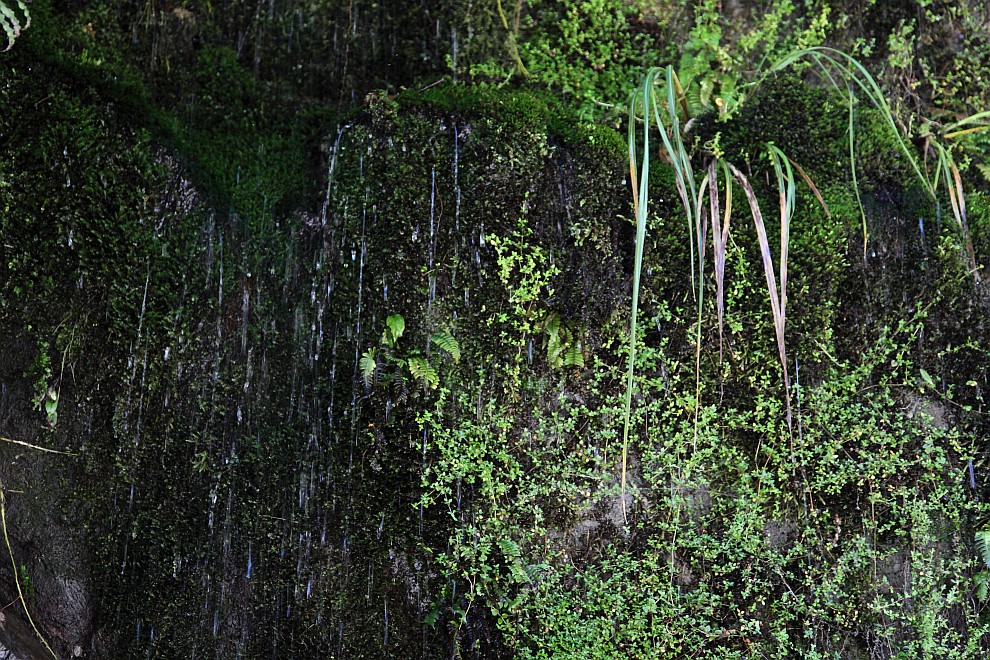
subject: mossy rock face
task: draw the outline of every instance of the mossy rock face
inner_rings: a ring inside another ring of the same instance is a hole
[[[446,632],[421,626],[437,579],[420,540],[444,538],[447,524],[434,513],[416,516],[423,458],[415,414],[435,400],[435,394],[402,369],[389,389],[359,383],[354,356],[378,344],[386,316],[400,312],[408,327],[396,355],[417,350],[450,379],[484,363],[499,372],[514,369],[534,337],[537,365],[546,360],[542,324],[553,312],[574,332],[606,323],[626,299],[616,232],[628,214],[616,138],[532,96],[477,89],[475,99],[450,97],[369,97],[367,113],[320,137],[286,126],[284,145],[318,161],[319,193],[308,195],[297,171],[280,169],[289,158],[258,158],[253,172],[237,168],[241,144],[256,134],[224,135],[184,129],[173,145],[210,141],[176,157],[168,155],[96,97],[38,83],[39,76],[58,79],[58,70],[37,65],[7,85],[5,121],[19,139],[5,157],[4,346],[21,356],[10,377],[61,388],[57,425],[38,440],[79,454],[66,462],[68,488],[57,487],[87,533],[73,545],[102,628],[92,638],[104,654],[184,653],[193,648],[227,655],[297,653],[375,657],[421,645],[428,656],[449,644]],[[428,347],[426,337],[442,328],[460,339],[461,366]],[[29,393],[11,390],[28,421],[42,428],[44,415],[30,412]],[[496,652],[500,642],[490,621],[475,653]],[[41,102],[51,116],[44,122],[28,122],[26,111]],[[202,174],[204,194],[184,176]],[[11,530],[32,536],[26,524]],[[519,390],[508,381],[495,389]]]
[[[967,534],[987,509],[972,497],[987,430],[981,393],[987,389],[984,287],[968,277],[953,227],[904,180],[881,126],[863,119],[863,181],[869,248],[864,258],[859,207],[844,168],[847,117],[826,92],[778,80],[736,122],[694,129],[707,140],[721,130],[730,158],[749,158],[761,199],[774,199],[756,155],[769,138],[805,166],[818,183],[831,217],[805,193],[791,229],[788,346],[794,361],[792,429],[789,430],[764,275],[753,228],[738,202],[727,263],[726,324],[717,328],[711,273],[691,286],[691,251],[668,169],[657,168],[643,287],[641,328],[627,475],[629,493],[619,492],[632,247],[627,154],[612,129],[581,123],[554,101],[538,94],[445,84],[393,95],[389,90],[364,96],[364,106],[347,117],[303,103],[283,105],[221,48],[203,48],[190,78],[201,95],[198,106],[159,109],[139,123],[142,103],[107,102],[115,87],[80,83],[79,70],[19,61],[1,95],[3,133],[14,137],[1,162],[0,364],[12,423],[3,431],[78,454],[74,458],[33,458],[24,472],[3,472],[26,490],[44,484],[34,507],[10,508],[17,555],[63,531],[61,570],[42,571],[43,558],[25,561],[40,595],[78,580],[94,605],[90,627],[79,633],[107,657],[192,654],[293,657],[675,657],[699,651],[786,657],[874,652],[883,640],[922,658],[953,646],[986,646],[982,624],[965,602],[975,564]],[[987,209],[975,198],[971,215],[977,257],[985,261]],[[39,389],[59,388],[57,424],[30,403]],[[41,481],[40,461],[64,461]],[[64,507],[71,523],[52,524],[52,511]]]

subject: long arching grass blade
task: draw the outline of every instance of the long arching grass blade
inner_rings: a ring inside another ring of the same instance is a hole
[[[630,126],[629,130],[631,182],[633,186],[633,194],[636,230],[633,283],[630,328],[629,360],[624,405],[621,481],[621,495],[623,511],[625,517],[625,495],[628,459],[628,443],[635,368],[639,292],[642,268],[642,258],[648,212],[649,148],[649,121],[651,114],[651,103],[654,98],[652,88],[658,69],[652,69],[647,75],[640,90],[642,96],[637,103],[638,91],[630,105]],[[635,110],[640,102],[642,106],[643,120],[643,154],[638,178],[636,168],[635,127],[636,123]]]
[[[632,306],[631,311],[629,359],[624,407],[621,490],[624,512],[628,459],[628,448],[636,353],[638,305],[642,268],[642,259],[648,213],[649,149],[650,117],[656,126],[667,158],[673,169],[676,187],[685,213],[689,234],[694,245],[691,250],[692,271],[692,285],[701,306],[703,289],[700,285],[704,254],[698,214],[699,199],[696,194],[694,175],[689,154],[680,135],[680,121],[678,117],[678,91],[681,85],[671,66],[648,70],[641,87],[636,92],[630,105],[629,136],[630,170],[636,226],[636,242],[634,262]],[[643,112],[643,155],[637,172],[636,162],[637,158],[635,125],[637,108]],[[655,88],[662,73],[664,79],[662,94],[666,99],[665,105],[659,102]]]
[[[726,260],[727,245],[732,205],[732,180],[724,161],[718,159],[717,164],[714,159],[709,166],[709,177],[713,183],[710,196],[711,208],[710,212],[712,228],[716,283],[716,302],[719,331],[719,338],[720,360],[724,358],[724,275]],[[724,214],[720,228],[718,224],[720,212],[720,200],[718,190],[718,169],[722,170],[726,190]]]
[[[732,173],[740,183],[746,195],[754,222],[758,237],[767,285],[779,355],[782,367],[788,427],[793,444],[793,428],[790,397],[789,376],[787,361],[784,331],[785,327],[785,316],[782,304],[786,302],[778,290],[768,238],[760,206],[752,187],[745,175],[730,163],[726,163]],[[784,233],[782,230],[782,241]]]
[[[990,120],[990,111],[985,111],[973,114],[945,127],[942,136],[946,139],[951,139],[962,135],[979,132],[990,128],[990,124],[986,123]],[[972,124],[977,125],[964,129],[963,127]]]
[[[786,308],[787,298],[786,294],[790,223],[796,202],[796,193],[794,179],[789,160],[777,147],[771,144],[768,150],[775,172],[778,186],[780,205],[780,255],[779,259],[780,299],[780,320],[781,332],[779,336],[783,337],[783,330],[786,319]],[[782,351],[785,369],[787,364],[786,357]]]
[[[859,189],[855,161],[855,98],[853,93],[851,87],[847,86],[849,102],[848,109],[848,122],[850,170],[853,186],[862,223],[863,243],[863,260],[866,265],[868,241],[868,230],[867,221]]]
[[[934,186],[935,192],[943,178],[955,220],[962,236],[967,258],[969,262],[968,267],[975,279],[979,280],[978,264],[976,258],[971,235],[969,231],[964,192],[960,173],[949,151],[936,140],[931,140],[930,145],[937,158]]]
[[[37,637],[42,643],[54,659],[59,657],[52,649],[47,640],[38,628],[30,612],[24,593],[19,576],[18,568],[13,551],[9,536],[6,514],[6,507],[5,488],[1,480],[0,483],[0,523],[8,553],[11,562],[18,599],[21,604],[26,617],[33,629]]]

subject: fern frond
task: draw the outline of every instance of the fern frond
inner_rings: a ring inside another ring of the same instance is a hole
[[[981,570],[974,575],[974,580],[976,587],[976,596],[979,601],[986,601],[990,590],[990,571],[985,570]]]
[[[977,549],[980,554],[982,560],[989,569],[990,567],[990,529],[983,530],[975,532],[975,538]]]
[[[371,348],[363,353],[359,361],[359,368],[365,387],[368,388],[372,385],[377,368],[376,353],[375,349]]]
[[[433,334],[429,341],[447,353],[453,358],[455,362],[459,362],[460,356],[460,351],[458,342],[452,335],[445,331]]]
[[[407,362],[409,370],[413,377],[424,382],[425,385],[431,389],[436,388],[439,383],[439,378],[436,371],[424,357],[410,357]]]
[[[521,549],[519,545],[510,539],[502,538],[497,543],[500,549],[508,561],[508,567],[514,581],[521,584],[529,581],[529,577],[526,572],[521,560]]]
[[[544,328],[548,335],[552,336],[558,333],[560,326],[560,315],[556,312],[549,312],[544,323]]]
[[[567,366],[567,353],[573,342],[573,333],[567,326],[558,328],[560,329],[548,339],[548,360],[552,367],[556,367]]]
[[[570,366],[579,368],[583,368],[585,365],[581,343],[579,339],[570,342],[563,356],[562,360],[564,366]]]

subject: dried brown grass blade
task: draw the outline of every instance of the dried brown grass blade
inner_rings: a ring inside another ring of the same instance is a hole
[[[726,163],[732,173],[740,183],[747,197],[757,233],[759,242],[773,318],[779,356],[783,372],[788,427],[793,444],[793,426],[791,408],[789,374],[785,342],[785,318],[783,306],[786,302],[778,288],[769,246],[769,242],[760,206],[752,187],[745,175],[730,163]],[[786,269],[781,271],[786,278]]]
[[[712,161],[709,165],[709,178],[712,182],[710,198],[710,211],[712,230],[716,283],[716,300],[719,334],[720,361],[724,355],[724,276],[732,199],[731,192],[731,179],[723,162]],[[725,207],[721,227],[718,226],[720,213],[720,201],[718,187],[718,169],[720,165],[724,171],[726,190]]]
[[[959,219],[964,238],[970,270],[976,281],[980,281],[979,272],[979,266],[976,257],[971,234],[968,227],[968,220],[965,199],[961,177],[958,167],[952,161],[951,168],[955,190],[955,194],[958,198],[957,206],[959,210]],[[950,190],[950,198],[952,195],[952,186],[949,186]]]
[[[831,218],[831,214],[826,202],[820,192],[804,169],[797,163],[789,158],[788,161],[801,176],[812,192],[815,196],[817,200],[824,210],[828,218]]]
[[[0,441],[6,442],[23,446],[32,449],[44,452],[72,456],[77,455],[69,452],[51,449],[26,442],[5,437],[0,437]]]

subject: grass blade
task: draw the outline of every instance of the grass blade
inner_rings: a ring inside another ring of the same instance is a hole
[[[801,176],[810,189],[825,212],[827,217],[831,218],[830,210],[818,189],[804,169],[797,163],[789,158],[788,160],[793,167]]]
[[[651,115],[651,102],[654,98],[652,87],[659,69],[653,69],[648,72],[640,89],[641,97],[637,102],[638,91],[633,97],[630,107],[629,133],[631,182],[633,186],[633,195],[636,230],[633,283],[630,326],[630,339],[626,390],[624,400],[624,409],[621,478],[621,496],[624,518],[625,516],[625,495],[628,459],[628,444],[635,365],[637,338],[637,323],[639,292],[642,268],[642,258],[648,212],[649,146],[649,119]],[[635,110],[640,103],[643,115],[643,154],[638,177],[636,163],[635,130],[636,121]]]
[[[724,274],[726,261],[727,243],[731,213],[732,199],[731,177],[725,163],[719,158],[717,164],[714,159],[709,166],[709,177],[713,183],[710,196],[711,208],[710,213],[711,217],[716,283],[716,301],[719,335],[720,361],[724,355]],[[721,226],[718,226],[720,211],[720,201],[718,191],[718,168],[722,169],[726,190],[725,208]]]
[[[788,427],[793,445],[793,428],[791,408],[789,375],[786,352],[784,331],[785,327],[785,317],[781,302],[786,303],[778,290],[768,238],[760,206],[752,187],[745,175],[730,163],[726,163],[732,173],[740,183],[746,195],[757,232],[768,290],[784,384]],[[782,269],[782,273],[786,273],[786,269]],[[782,230],[782,244],[784,234]]]

